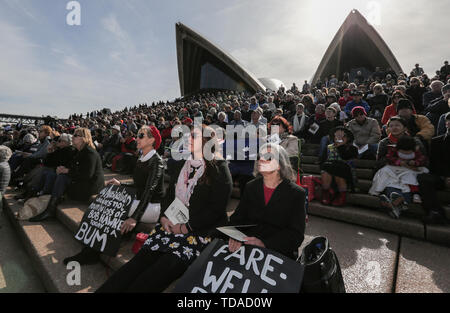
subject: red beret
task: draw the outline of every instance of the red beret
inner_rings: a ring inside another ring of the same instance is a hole
[[[154,147],[156,151],[159,147],[160,147],[162,139],[159,131],[155,126],[151,126],[149,127],[153,137],[155,139],[154,143]]]
[[[356,115],[354,114],[358,112],[362,113],[367,116],[367,114],[364,108],[365,107],[359,106],[357,106],[353,108],[351,112],[352,116]]]
[[[191,118],[186,117],[183,121],[184,124],[191,123],[192,125],[193,121]]]

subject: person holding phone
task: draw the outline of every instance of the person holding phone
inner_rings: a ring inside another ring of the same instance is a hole
[[[270,143],[261,147],[259,159],[255,164],[254,174],[256,178],[248,183],[238,206],[234,213],[230,218],[230,225],[257,225],[254,227],[243,230],[248,237],[244,238],[245,242],[240,242],[234,239],[229,238],[229,249],[232,253],[237,250],[243,245],[250,245],[264,247],[278,252],[288,257],[295,259],[294,254],[302,243],[304,238],[306,213],[305,208],[305,201],[306,193],[302,188],[295,184],[295,176],[290,163],[288,155],[284,148],[276,144]]]

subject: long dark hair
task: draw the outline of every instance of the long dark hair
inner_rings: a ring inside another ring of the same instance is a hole
[[[222,159],[221,155],[215,150],[215,146],[213,146],[212,151],[215,157],[211,159],[213,160],[208,160],[203,157],[205,164],[205,172],[199,180],[199,184],[203,184],[210,185],[216,178],[219,174],[218,162],[217,161]],[[214,129],[206,124],[202,124],[202,148],[203,149],[205,145],[208,141],[212,140],[216,141],[217,139],[216,133]],[[195,126],[191,126],[191,130],[193,130]],[[209,134],[211,135],[204,136],[203,134]]]

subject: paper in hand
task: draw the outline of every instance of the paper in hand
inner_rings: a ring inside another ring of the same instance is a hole
[[[166,216],[174,225],[179,224],[184,224],[188,222],[189,220],[189,211],[187,207],[177,198],[175,198],[175,199],[167,209],[164,213]]]
[[[231,238],[241,242],[245,242],[244,238],[248,237],[247,235],[238,230],[238,228],[252,227],[257,225],[240,225],[242,226],[232,226],[218,227],[217,229]]]

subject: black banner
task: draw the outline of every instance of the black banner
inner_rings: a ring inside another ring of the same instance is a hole
[[[127,219],[130,208],[135,197],[135,189],[124,186],[117,186],[111,185],[102,189],[94,201],[90,204],[88,209],[85,213],[77,231],[75,237],[77,240],[90,247],[107,255],[115,256],[120,246],[121,236],[120,229],[123,221]]]
[[[180,279],[177,284],[174,290],[175,293],[298,293],[300,289],[303,276],[303,272],[304,268],[298,263],[278,253],[271,250],[254,246],[243,245],[238,251],[231,253],[228,248],[228,243],[221,240],[215,239],[202,253],[194,262]]]

